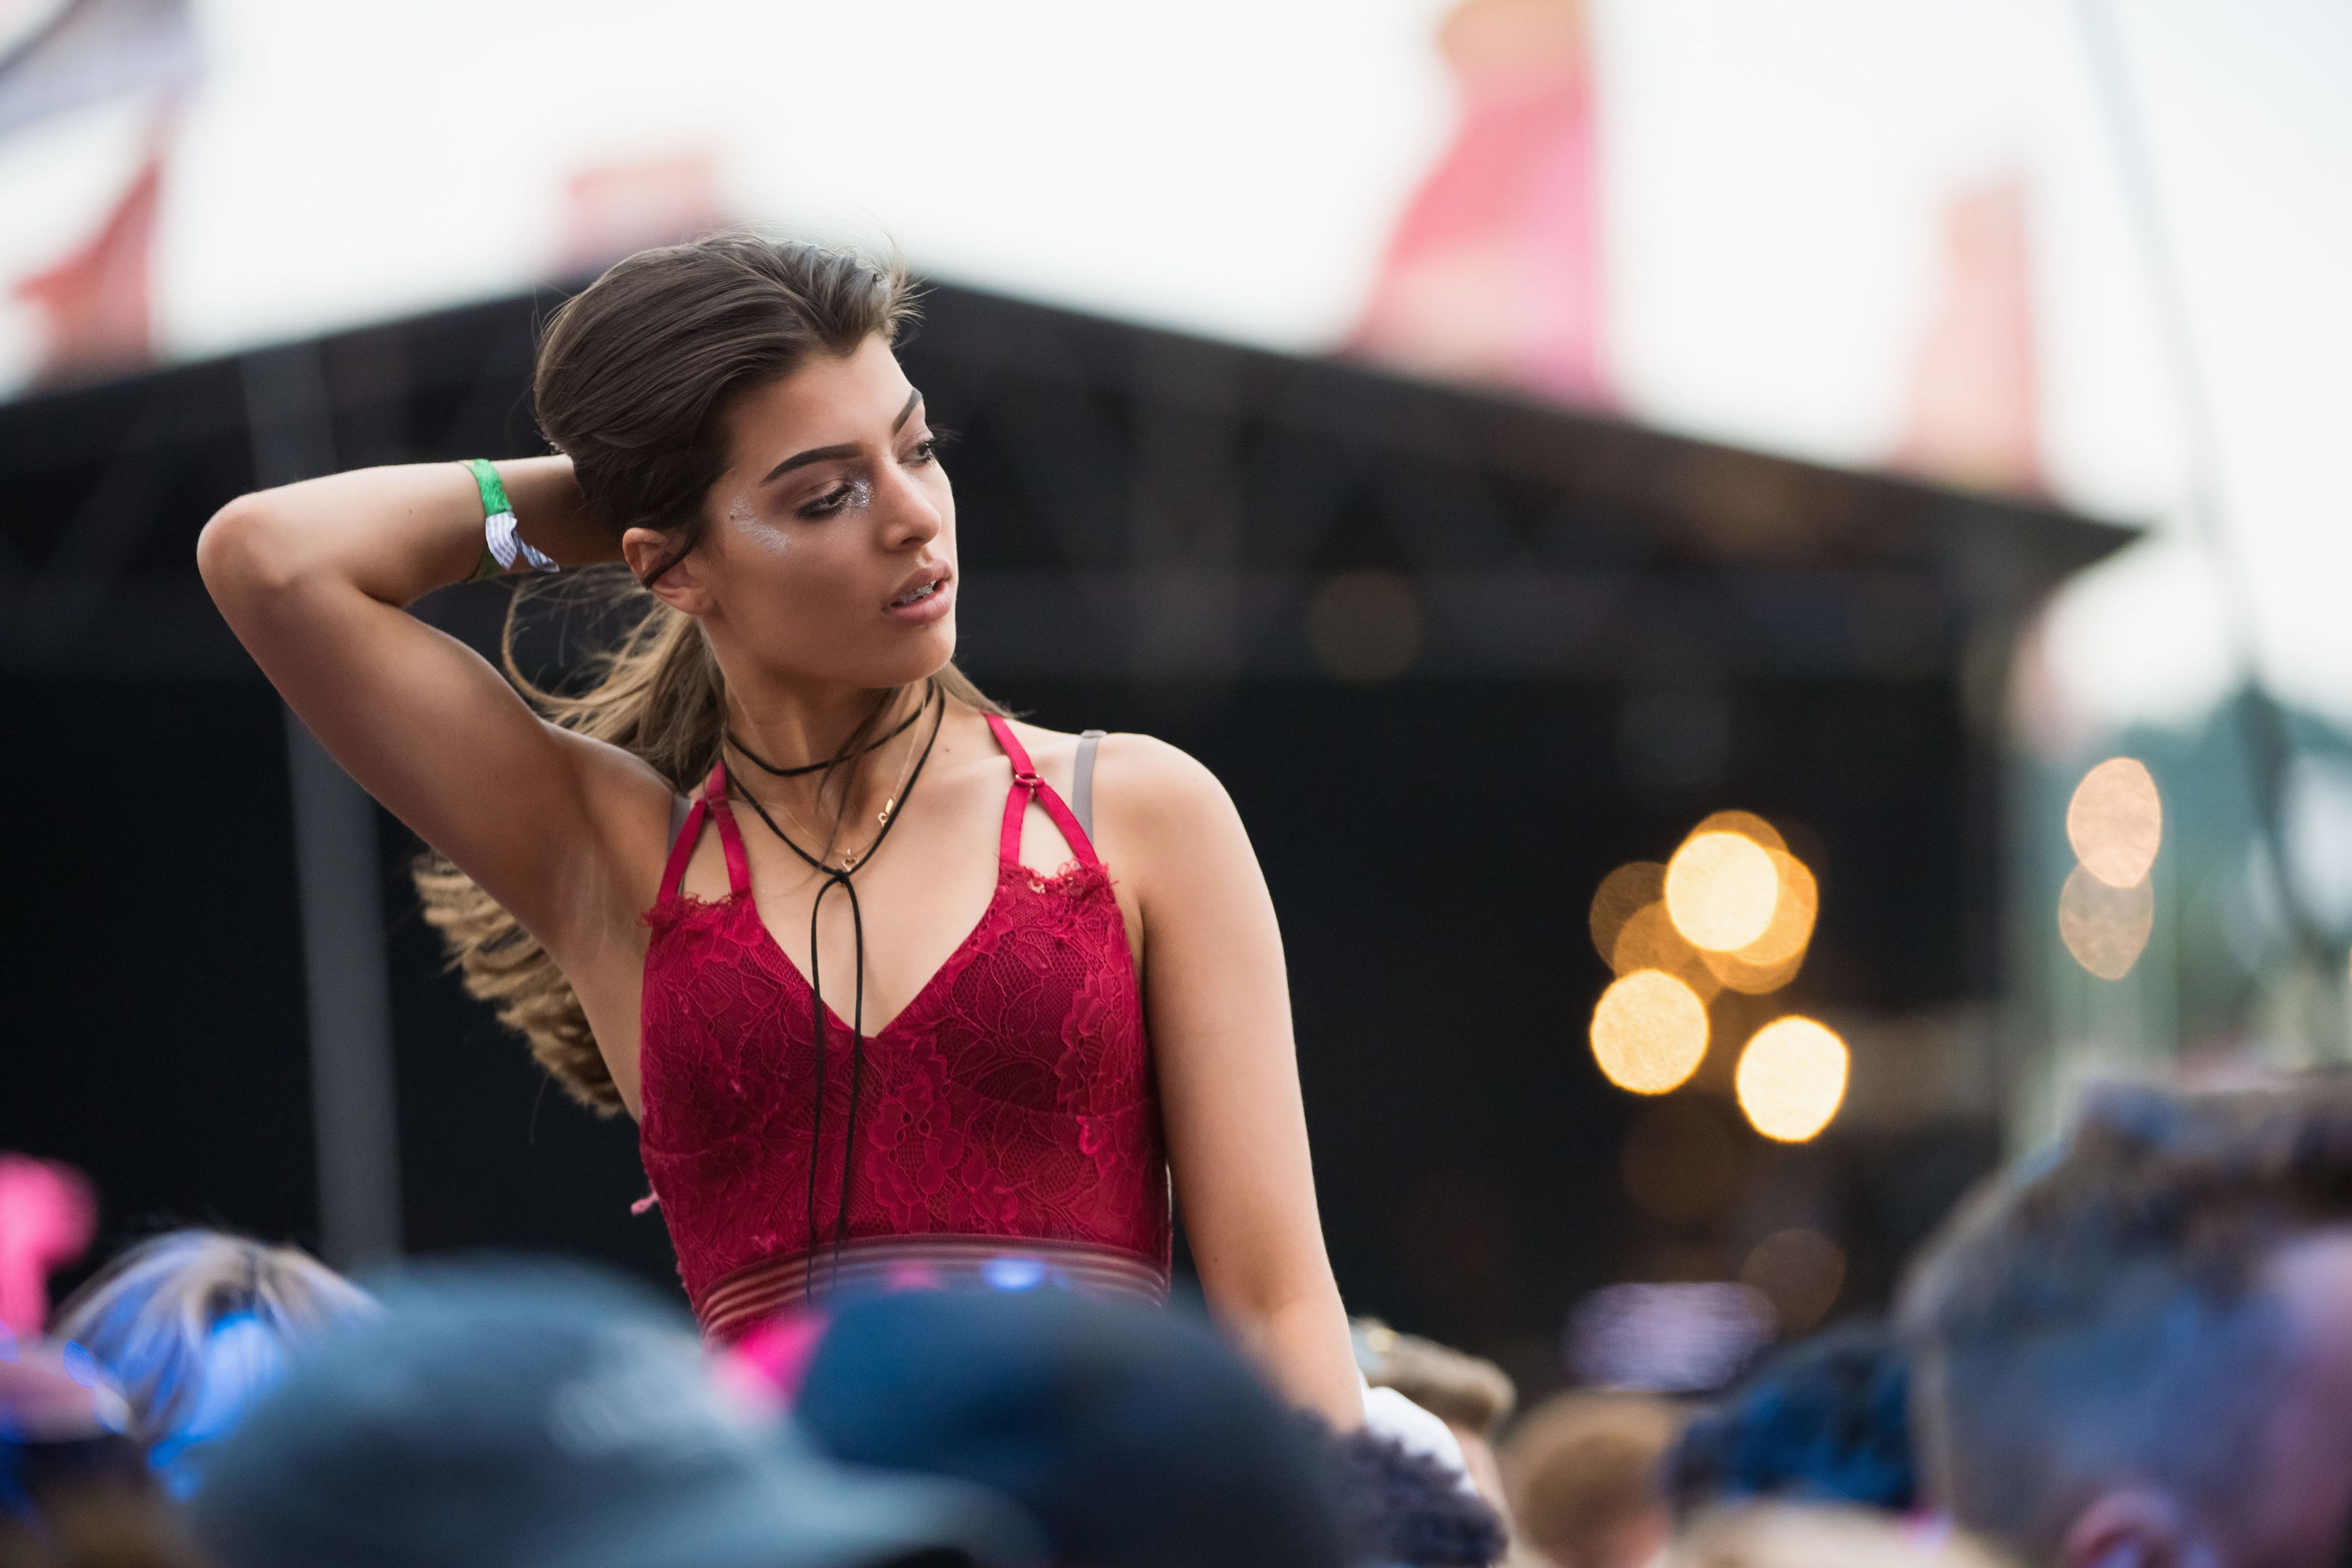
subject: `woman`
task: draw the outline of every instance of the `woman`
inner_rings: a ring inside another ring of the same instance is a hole
[[[830,1281],[977,1271],[1015,1287],[1050,1269],[1087,1288],[1165,1293],[1171,1170],[1211,1310],[1293,1399],[1349,1426],[1361,1420],[1360,1388],[1315,1207],[1276,918],[1239,818],[1212,775],[1176,750],[1139,735],[1092,742],[1008,721],[955,669],[956,542],[953,499],[921,401],[890,349],[910,306],[904,279],[855,258],[737,235],[642,254],[616,266],[549,322],[535,377],[536,414],[558,457],[359,470],[239,499],[205,530],[198,563],[226,617],[289,702],[358,780],[447,859],[420,880],[469,978],[581,1098],[630,1110],[697,1313],[720,1339]],[[541,700],[544,721],[488,664],[401,608],[434,587],[528,563],[543,570],[625,562],[645,616],[587,693]]]

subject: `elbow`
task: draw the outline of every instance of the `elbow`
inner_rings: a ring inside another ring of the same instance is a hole
[[[1291,1260],[1288,1265],[1258,1269],[1203,1268],[1202,1282],[1213,1315],[1244,1331],[1257,1331],[1301,1317],[1312,1318],[1339,1309],[1339,1297],[1328,1266],[1318,1255],[1310,1266],[1304,1260]]]
[[[199,574],[217,602],[255,593],[266,594],[289,586],[293,573],[282,529],[260,493],[241,496],[220,509],[200,531],[195,552]]]

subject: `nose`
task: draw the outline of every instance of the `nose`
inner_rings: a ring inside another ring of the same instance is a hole
[[[916,476],[892,463],[878,486],[874,510],[880,524],[885,549],[894,552],[918,550],[942,532],[946,521],[940,504]]]

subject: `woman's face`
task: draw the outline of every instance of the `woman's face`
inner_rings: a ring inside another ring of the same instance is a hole
[[[705,501],[709,513],[703,542],[656,585],[664,598],[702,619],[721,658],[739,683],[747,674],[867,689],[908,684],[939,670],[955,651],[955,540],[952,489],[938,460],[922,402],[885,342],[876,336],[846,358],[820,358],[788,377],[741,396],[725,416],[730,465]]]

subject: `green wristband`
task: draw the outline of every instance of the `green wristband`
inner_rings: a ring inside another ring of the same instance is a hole
[[[487,459],[468,458],[462,461],[474,476],[483,504],[486,520],[499,513],[512,515],[513,510],[495,465]]]
[[[471,580],[504,574],[515,567],[519,558],[538,573],[553,573],[561,570],[554,561],[519,538],[518,521],[500,478],[494,465],[487,459],[470,458],[462,461],[475,478],[484,510],[485,550]]]

